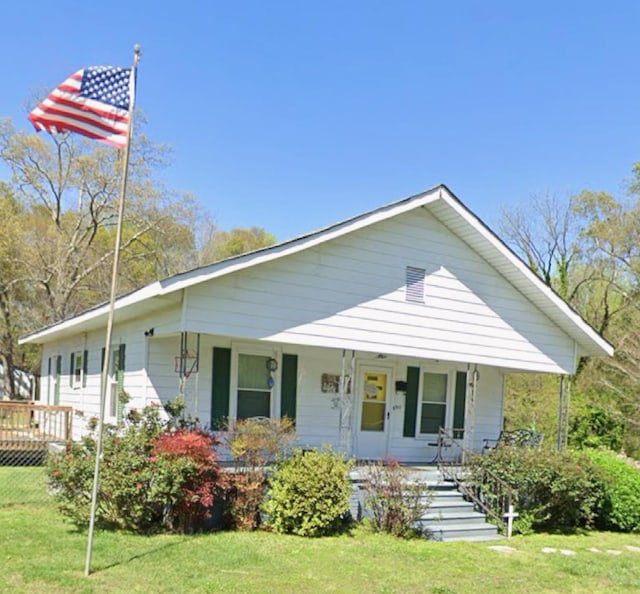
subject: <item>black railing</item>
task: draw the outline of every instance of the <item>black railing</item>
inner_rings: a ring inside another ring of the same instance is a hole
[[[486,469],[470,471],[468,463],[475,454],[465,449],[461,443],[463,434],[463,429],[451,429],[439,428],[436,457],[439,468],[446,480],[452,480],[463,495],[469,499],[480,510],[494,520],[504,533],[510,536],[510,524],[506,518],[515,516],[513,505],[515,504],[514,489],[492,472]]]

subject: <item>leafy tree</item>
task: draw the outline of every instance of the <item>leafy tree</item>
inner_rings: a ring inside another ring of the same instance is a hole
[[[530,266],[538,275],[617,348],[613,359],[580,359],[577,374],[573,379],[578,408],[589,419],[605,401],[605,413],[612,419],[624,418],[626,430],[623,442],[626,450],[640,454],[640,438],[636,437],[640,429],[640,405],[637,398],[637,386],[640,379],[640,264],[640,162],[633,167],[633,177],[627,184],[627,195],[620,199],[603,192],[584,191],[564,203],[552,198],[532,199],[527,209],[516,209],[503,215],[502,232],[509,244]],[[542,417],[545,409],[552,410],[551,401],[555,394],[545,389],[539,396],[537,409]],[[518,399],[509,397],[512,418],[523,417]],[[511,383],[536,382],[534,377]],[[615,398],[604,398],[602,394],[614,394]]]
[[[205,264],[235,256],[269,246],[275,243],[275,236],[267,232],[262,228],[256,226],[249,228],[235,228],[230,231],[212,231],[208,241],[203,246],[200,251],[200,260],[201,264]]]
[[[121,153],[73,135],[41,136],[16,132],[8,121],[0,129],[0,156],[12,172],[13,191],[25,208],[25,230],[21,250],[29,281],[47,307],[38,323],[50,323],[66,318],[106,297],[111,265],[121,176]],[[189,223],[189,215],[193,216],[193,204],[166,191],[153,177],[155,170],[166,162],[167,148],[153,145],[141,134],[137,134],[133,145],[129,173],[121,268],[123,272],[120,289],[124,291],[182,269],[194,249],[194,242]],[[167,259],[167,254],[174,257],[175,262]]]
[[[16,346],[17,338],[24,329],[25,316],[20,312],[25,309],[25,303],[28,299],[28,292],[24,282],[26,274],[20,255],[20,243],[19,239],[22,232],[21,220],[22,208],[9,187],[5,184],[0,183],[0,345],[0,360],[5,371],[4,376],[4,384],[0,392],[10,397],[15,397],[14,375],[12,371],[16,362]]]

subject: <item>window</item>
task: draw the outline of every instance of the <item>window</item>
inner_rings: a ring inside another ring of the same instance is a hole
[[[237,406],[237,419],[245,419],[258,416],[265,417],[271,417],[271,390],[273,383],[271,365],[273,359],[268,356],[248,354],[238,354]]]
[[[419,433],[424,434],[437,434],[440,427],[446,427],[447,396],[448,392],[448,374],[444,373],[424,372],[422,378],[422,386],[418,417],[419,427]]]
[[[72,352],[70,356],[70,363],[69,378],[71,387],[75,388],[79,388],[86,385],[87,363],[87,350]]]
[[[107,414],[112,418],[117,418],[118,412],[118,403],[119,383],[118,379],[119,375],[119,349],[113,349],[110,360],[109,386],[108,409]]]
[[[406,269],[406,302],[424,303],[424,281],[426,272],[425,269],[412,267],[408,266]]]
[[[125,345],[121,343],[118,347],[113,349],[110,357],[106,391],[105,415],[111,419],[119,421],[122,419],[124,406],[120,399],[120,395],[124,390],[125,354]],[[105,350],[103,347],[101,370],[104,363]]]
[[[48,358],[47,389],[47,404],[59,405],[60,401],[60,377],[62,369],[62,358],[59,354]]]

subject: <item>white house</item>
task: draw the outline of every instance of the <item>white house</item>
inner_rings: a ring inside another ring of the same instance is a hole
[[[223,419],[288,416],[295,419],[298,444],[306,448],[330,444],[360,458],[396,457],[403,461],[427,461],[435,455],[435,440],[439,427],[456,428],[456,436],[477,451],[485,438],[496,438],[502,426],[504,374],[522,371],[572,375],[579,355],[610,356],[614,349],[551,290],[444,186],[440,186],[293,240],[182,273],[120,297],[116,302],[112,347],[113,353],[106,407],[107,421],[123,414],[115,396],[122,387],[131,397],[128,408],[171,399],[183,392],[190,413],[213,427]],[[75,436],[85,430],[84,421],[99,411],[100,375],[109,305],[102,305],[24,337],[21,342],[42,345],[42,401],[71,405],[85,415],[75,417]]]

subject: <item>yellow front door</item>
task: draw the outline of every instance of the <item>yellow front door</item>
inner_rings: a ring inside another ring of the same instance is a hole
[[[387,439],[389,427],[389,414],[388,410],[391,370],[382,368],[364,367],[360,369],[359,380],[359,406],[357,448],[357,456],[362,459],[368,458],[381,459],[385,457],[387,452]]]

